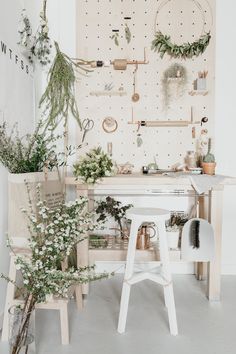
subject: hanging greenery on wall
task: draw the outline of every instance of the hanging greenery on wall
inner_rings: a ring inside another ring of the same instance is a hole
[[[170,35],[163,33],[159,28],[159,21],[158,17],[162,9],[173,0],[163,0],[160,4],[156,13],[155,26],[155,36],[152,42],[151,49],[154,51],[159,53],[162,59],[166,53],[172,58],[185,59],[189,58],[196,57],[204,53],[210,42],[211,36],[210,31],[206,31],[205,27],[206,23],[206,15],[205,15],[207,11],[203,9],[200,3],[196,0],[191,0],[195,6],[200,12],[203,24],[201,34],[198,39],[192,42],[185,42],[179,45],[173,42]],[[211,15],[213,21],[212,11],[210,6],[208,2]],[[171,13],[170,9],[168,13]]]
[[[22,46],[31,64],[35,63],[35,59],[43,66],[45,66],[51,62],[51,58],[53,45],[49,37],[49,30],[47,17],[46,12],[47,4],[47,0],[43,0],[43,9],[40,13],[40,23],[36,33],[32,37],[32,30],[30,22],[25,9],[22,10],[20,25],[18,30],[20,37],[18,44]]]
[[[164,109],[167,110],[170,103],[173,98],[173,97],[178,98],[182,97],[186,90],[188,80],[186,68],[184,66],[177,63],[174,63],[164,71],[162,81],[162,87],[163,99]]]
[[[39,108],[44,107],[44,112],[47,116],[45,123],[45,130],[49,127],[52,131],[57,127],[60,122],[64,120],[64,126],[66,126],[69,113],[71,113],[81,127],[78,109],[75,96],[76,70],[79,69],[86,73],[91,71],[83,66],[89,63],[83,60],[77,61],[72,59],[60,50],[58,43],[55,41],[56,55],[49,71],[49,75],[48,84],[45,91],[42,96],[39,104]]]
[[[204,53],[206,49],[209,44],[211,37],[210,31],[203,35],[197,40],[191,43],[189,42],[179,45],[172,43],[170,35],[165,35],[159,31],[155,34],[155,38],[152,42],[152,50],[160,53],[160,57],[163,58],[165,54],[169,55],[173,58],[181,58],[185,59],[194,57]]]

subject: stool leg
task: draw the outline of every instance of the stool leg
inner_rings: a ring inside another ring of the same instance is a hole
[[[132,275],[133,271],[135,256],[136,245],[139,223],[135,222],[132,222],[131,226],[130,235],[127,254],[126,265],[124,278],[122,290],[120,306],[119,318],[118,327],[118,332],[120,333],[124,333],[126,324],[128,308],[130,293],[130,291],[131,285],[127,282]]]
[[[2,334],[2,341],[8,341],[9,335],[9,316],[8,311],[11,306],[12,306],[14,299],[15,291],[15,287],[13,283],[9,282],[8,281],[7,289],[5,307],[4,312],[4,316]],[[11,256],[10,260],[9,275],[9,279],[11,279],[13,281],[17,280],[16,279],[16,270],[14,256]]]
[[[175,304],[173,288],[171,273],[170,269],[169,254],[166,236],[165,224],[164,222],[159,224],[159,232],[160,252],[160,256],[162,264],[162,274],[164,278],[167,282],[167,285],[164,286],[164,291],[165,303],[167,307],[168,312],[168,316],[170,329],[170,333],[173,335],[177,335],[178,333]]]
[[[69,343],[69,331],[68,314],[68,306],[67,302],[61,304],[60,313],[61,332],[61,340],[63,345],[68,345]]]

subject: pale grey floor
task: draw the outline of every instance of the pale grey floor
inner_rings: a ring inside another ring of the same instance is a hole
[[[38,311],[36,316],[37,328],[37,346],[38,354],[178,354],[236,354],[236,276],[222,276],[222,301],[218,303],[209,303],[204,294],[205,282],[197,282],[193,276],[179,275],[174,276],[174,284],[179,332],[179,336],[174,337],[169,334],[166,309],[163,305],[162,289],[156,284],[146,281],[132,287],[126,332],[123,336],[116,332],[122,276],[118,275],[109,280],[93,283],[85,308],[79,313],[73,300],[70,305],[70,345],[62,347],[60,343],[60,338],[58,314],[52,311]],[[7,353],[2,342],[0,345],[0,354]]]

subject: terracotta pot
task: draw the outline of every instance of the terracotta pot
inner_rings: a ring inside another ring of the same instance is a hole
[[[202,162],[203,173],[206,174],[210,175],[214,175],[215,173],[215,171],[216,163],[210,163]]]

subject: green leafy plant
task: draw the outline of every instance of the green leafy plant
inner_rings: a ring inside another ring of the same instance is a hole
[[[169,108],[168,107],[172,98],[171,92],[171,88],[174,83],[175,85],[175,92],[176,96],[180,97],[184,94],[188,80],[186,68],[182,65],[177,63],[174,63],[164,71],[162,81],[162,87],[164,106],[165,108]]]
[[[52,135],[47,136],[44,134],[39,133],[39,126],[32,135],[29,134],[20,138],[16,124],[8,134],[6,121],[0,127],[0,162],[7,168],[9,172],[14,173],[42,172],[46,164],[49,169],[59,165],[58,157],[56,153],[56,147],[55,142],[60,137],[55,137]]]
[[[122,220],[125,218],[126,212],[129,209],[134,205],[130,204],[127,205],[123,206],[122,206],[121,202],[116,200],[112,197],[108,196],[105,201],[100,201],[97,206],[95,210],[96,214],[100,215],[99,216],[97,220],[98,222],[102,221],[102,222],[106,221],[109,216],[113,218],[118,224],[121,232],[121,234],[123,230],[122,225]]]
[[[32,29],[30,21],[26,13],[26,9],[23,9],[21,14],[21,18],[20,25],[18,30],[19,36],[20,34],[20,39],[18,43],[20,45],[26,48],[28,48],[30,45],[30,41],[32,33]]]
[[[92,184],[96,183],[97,180],[103,177],[111,176],[114,171],[112,159],[104,152],[102,151],[101,147],[97,147],[99,148],[94,148],[89,151],[85,156],[81,158],[79,162],[74,165],[74,175],[78,178],[82,178],[85,183]]]
[[[40,14],[40,24],[38,29],[35,35],[34,36],[32,44],[30,50],[30,54],[29,59],[33,64],[34,60],[34,56],[39,61],[41,65],[46,66],[44,65],[50,64],[51,61],[50,56],[53,46],[51,41],[49,37],[49,31],[48,22],[46,14],[46,10],[47,0],[44,0],[43,10]]]
[[[39,107],[44,107],[44,113],[48,115],[45,124],[45,130],[49,127],[52,131],[57,127],[60,122],[64,120],[64,126],[66,126],[69,114],[70,112],[81,128],[81,125],[78,109],[75,96],[76,70],[79,69],[84,73],[91,72],[82,65],[89,63],[81,59],[78,61],[72,59],[61,51],[57,42],[55,42],[56,54],[48,75],[48,84],[45,91],[42,96],[39,103]]]
[[[65,147],[65,151],[61,152],[57,149],[57,143],[62,137],[61,135],[45,134],[40,131],[41,123],[39,123],[34,133],[26,135],[22,137],[19,136],[17,125],[14,125],[10,132],[8,131],[6,122],[3,122],[0,126],[0,162],[7,168],[10,173],[19,173],[42,172],[46,168],[50,170],[66,165],[67,159],[70,156],[74,155],[81,145],[74,147],[70,145]]]
[[[48,295],[52,295],[62,297],[68,297],[68,291],[71,285],[80,284],[109,277],[107,273],[95,274],[93,266],[81,267],[76,268],[72,267],[65,270],[58,269],[58,264],[65,260],[66,257],[69,256],[75,245],[82,241],[86,238],[86,233],[94,230],[96,226],[93,221],[93,214],[86,212],[88,202],[87,198],[80,198],[72,202],[65,203],[63,202],[59,203],[56,208],[52,209],[48,207],[46,202],[41,200],[40,195],[40,189],[38,186],[37,193],[37,212],[33,211],[32,203],[30,200],[30,212],[24,211],[29,221],[29,228],[31,232],[31,236],[28,242],[31,253],[31,257],[16,256],[16,268],[21,272],[23,280],[23,287],[17,288],[24,300],[23,312],[25,312],[25,316],[22,316],[22,322],[11,344],[11,354],[18,354],[20,351],[26,337],[31,314],[37,303],[45,302]],[[1,274],[1,277],[11,282],[11,279]]]
[[[214,154],[211,153],[212,142],[210,138],[209,137],[208,144],[208,150],[207,154],[203,157],[203,162],[206,163],[215,163],[215,158]]]
[[[116,46],[119,46],[119,32],[114,32],[111,37],[111,38],[114,42]]]
[[[173,213],[172,212],[171,217],[167,224],[167,231],[176,231],[180,229],[188,220],[187,216],[186,215],[182,215],[178,213]]]
[[[184,58],[182,59],[191,58],[203,54],[209,44],[211,37],[210,32],[204,34],[197,40],[191,43],[189,42],[181,44],[183,45],[179,45],[172,43],[170,35],[164,35],[160,30],[155,35],[151,48],[156,52],[160,53],[160,57],[163,58],[165,54],[169,55],[173,58]]]
[[[128,44],[131,42],[131,37],[132,37],[130,29],[128,25],[127,24],[126,22],[125,27],[125,37]]]

